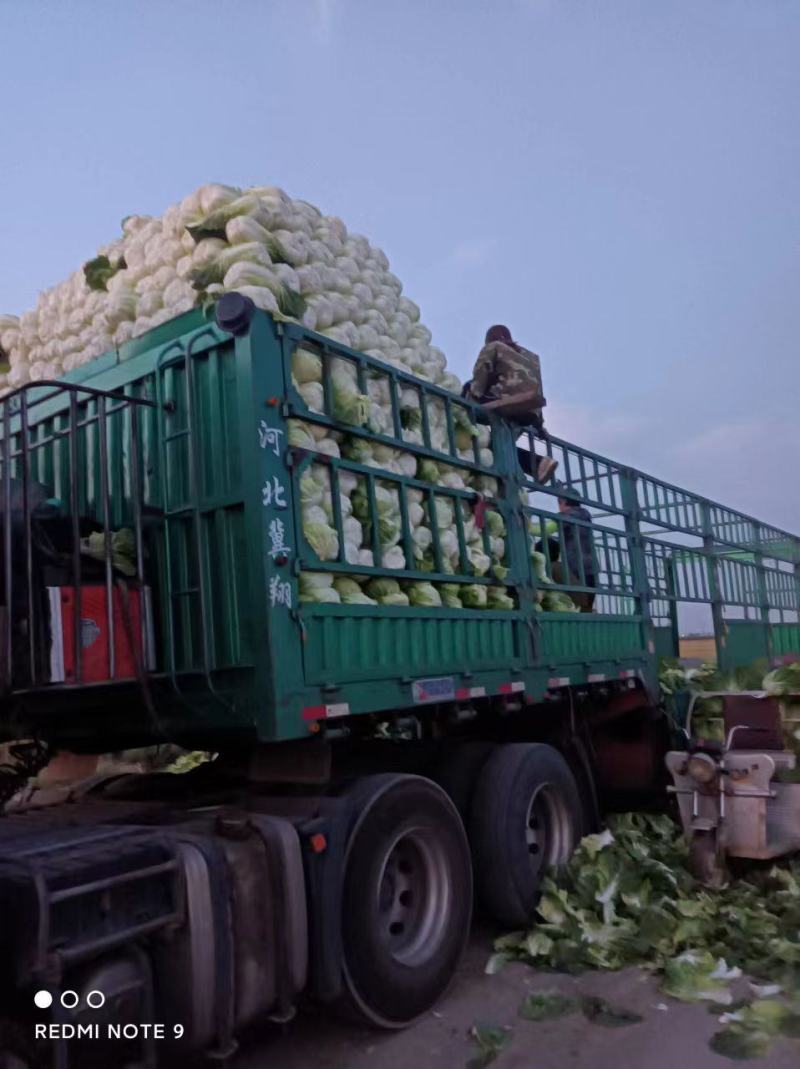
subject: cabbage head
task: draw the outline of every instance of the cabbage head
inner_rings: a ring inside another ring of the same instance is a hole
[[[800,660],[793,663],[779,667],[770,672],[764,677],[762,687],[770,696],[783,696],[800,693]]]
[[[491,509],[486,512],[485,517],[490,536],[493,538],[498,537],[503,537],[506,533],[506,528],[504,520],[501,514],[495,510]]]
[[[396,580],[388,578],[376,577],[368,581],[366,588],[367,593],[378,600],[389,594],[401,593],[400,583]]]
[[[355,365],[343,359],[336,359],[331,370],[332,417],[340,421],[355,426],[362,426],[366,424],[369,416],[369,397],[359,391]]]
[[[488,588],[487,601],[487,608],[491,609],[508,610],[512,610],[514,607],[513,599],[508,595],[506,588],[499,586],[492,586]]]
[[[332,583],[334,587],[342,597],[349,594],[359,594],[362,592],[360,586],[353,578],[345,576],[337,576]]]
[[[302,571],[299,577],[299,598],[301,602],[337,603],[341,600],[338,592],[333,588],[334,578],[333,574]]]
[[[328,524],[316,522],[302,524],[305,538],[320,560],[334,560],[338,557],[339,549],[339,541],[336,531]]]
[[[561,591],[549,590],[543,593],[541,604],[544,611],[555,612],[579,612],[578,607],[574,604],[569,596]]]
[[[486,586],[477,584],[469,584],[463,586],[461,590],[461,601],[463,606],[467,608],[486,608],[488,598]]]
[[[438,483],[440,478],[440,474],[438,466],[433,461],[426,458],[422,458],[418,460],[417,471],[418,478],[422,481],[433,483]]]
[[[384,598],[380,599],[380,603],[385,605],[402,606],[409,606],[409,597],[405,593],[399,592],[395,594],[386,595]]]
[[[408,596],[411,604],[416,606],[429,607],[434,607],[441,606],[442,600],[437,590],[432,584],[425,582],[416,582],[410,584],[408,588]]]
[[[316,450],[317,444],[315,439],[308,424],[299,420],[293,419],[288,421],[288,442],[291,446],[308,450]]]
[[[460,584],[454,583],[442,583],[439,587],[439,592],[441,596],[442,602],[445,607],[460,609],[462,605],[459,594],[460,590]]]
[[[405,555],[401,547],[396,545],[383,554],[383,566],[394,570],[403,569],[406,567]]]
[[[312,382],[322,383],[322,361],[320,356],[313,352],[302,348],[297,348],[292,355],[292,374],[300,385]]]
[[[360,590],[356,593],[351,593],[346,595],[342,595],[341,600],[343,604],[373,605],[372,606],[379,604],[377,601],[369,597]]]
[[[368,465],[373,461],[374,457],[372,443],[365,439],[359,438],[352,438],[344,445],[344,455],[349,459],[359,464]]]
[[[467,555],[471,566],[475,574],[479,576],[486,574],[491,566],[491,560],[489,556],[480,550],[470,547],[467,551]]]
[[[304,509],[311,506],[317,506],[321,504],[324,492],[322,487],[315,479],[310,470],[306,470],[301,477],[300,482],[301,505]]]

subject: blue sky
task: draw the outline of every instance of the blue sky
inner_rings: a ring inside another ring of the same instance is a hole
[[[2,136],[0,140],[0,311],[21,312],[113,235],[129,212],[158,213],[203,182],[276,184],[336,215],[384,249],[456,373],[466,377],[488,324],[506,321],[521,342],[541,353],[552,431],[788,527],[800,530],[800,382],[798,378],[800,242],[800,6],[793,0],[676,0],[666,3],[574,0],[427,0],[298,0],[111,4],[0,0]]]

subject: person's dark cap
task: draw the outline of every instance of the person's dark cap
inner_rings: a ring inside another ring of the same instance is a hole
[[[510,343],[514,340],[508,327],[504,325],[493,325],[487,331],[485,341],[486,345],[492,342],[501,342]]]

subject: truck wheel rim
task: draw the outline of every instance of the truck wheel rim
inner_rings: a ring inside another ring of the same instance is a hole
[[[378,921],[383,942],[393,959],[409,967],[417,966],[429,959],[435,954],[446,930],[451,896],[451,881],[444,853],[434,836],[427,829],[415,828],[399,835],[385,853],[378,882]]]
[[[541,784],[534,792],[529,803],[526,815],[525,836],[531,867],[537,872],[544,867],[563,863],[569,855],[571,836],[571,828],[568,814],[558,794],[548,784]]]

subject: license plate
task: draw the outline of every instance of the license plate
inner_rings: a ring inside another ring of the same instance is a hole
[[[441,677],[437,678],[419,680],[412,683],[412,691],[413,701],[417,704],[423,704],[451,700],[455,700],[455,682],[454,677]]]

